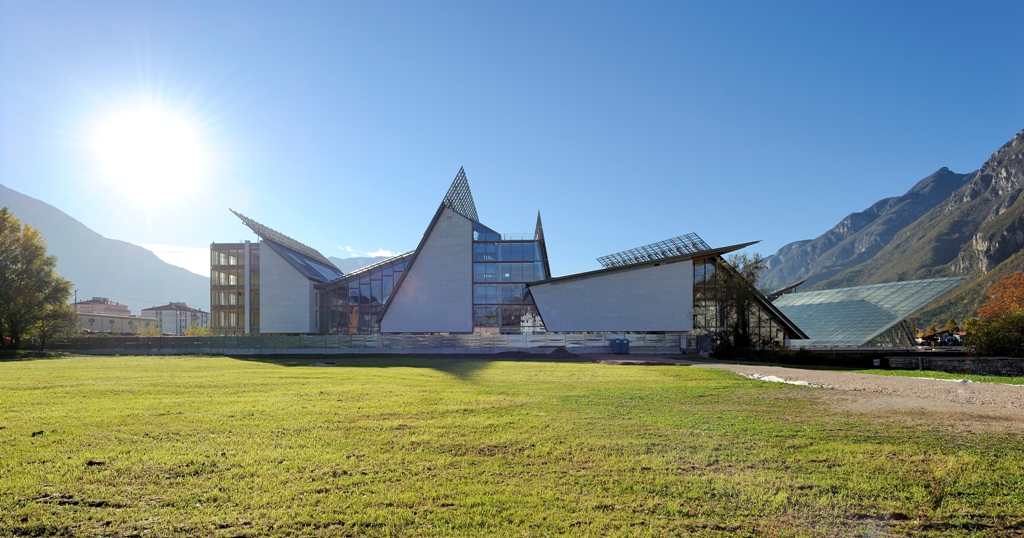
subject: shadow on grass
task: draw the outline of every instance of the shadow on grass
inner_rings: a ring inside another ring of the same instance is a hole
[[[399,367],[432,369],[465,380],[472,379],[475,373],[489,367],[492,362],[593,362],[589,357],[573,355],[560,348],[553,353],[537,354],[508,352],[491,355],[369,355],[345,354],[329,355],[325,354],[235,355],[173,355],[177,357],[222,357],[240,361],[288,367],[383,368]],[[110,357],[110,355],[77,355],[73,353],[29,351],[0,350],[0,362],[11,362],[58,359],[81,357]],[[158,360],[162,355],[136,355],[126,354],[121,356],[151,357]]]
[[[591,362],[587,358],[568,357],[534,354],[510,355],[501,354],[495,355],[443,356],[393,356],[325,355],[226,356],[231,359],[289,367],[379,368],[401,367],[406,368],[426,368],[442,372],[464,380],[471,380],[475,373],[488,367],[494,362]]]
[[[6,350],[0,350],[0,362],[9,362],[52,359],[60,359],[69,357],[69,353],[61,352],[23,350]]]

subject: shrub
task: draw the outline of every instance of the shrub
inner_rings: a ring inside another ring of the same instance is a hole
[[[1024,309],[1018,309],[1010,312],[973,321],[966,324],[967,333],[965,342],[970,352],[975,355],[994,356],[1024,357]]]

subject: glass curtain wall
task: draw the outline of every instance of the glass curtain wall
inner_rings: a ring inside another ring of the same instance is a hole
[[[326,284],[322,286],[325,318],[324,326],[328,334],[379,334],[377,319],[383,306],[390,297],[407,264],[407,258],[400,258],[393,263],[381,265],[364,272],[357,271],[335,281]]]
[[[709,337],[715,349],[722,346],[768,350],[780,348],[784,345],[785,338],[784,329],[770,312],[764,310],[756,299],[756,290],[722,259],[714,258],[694,262],[694,336]]]
[[[474,222],[473,265],[474,328],[476,332],[492,332],[508,334],[535,333],[545,332],[537,309],[530,296],[526,295],[525,283],[547,278],[544,267],[540,240],[506,240],[499,234]]]
[[[547,278],[539,240],[508,239],[478,223],[474,223],[473,242],[473,315],[475,331],[516,334],[545,332],[536,306],[526,292],[525,283]],[[324,326],[327,334],[378,334],[380,330],[377,318],[407,267],[408,257],[399,257],[395,261],[352,273],[322,286],[325,322]]]

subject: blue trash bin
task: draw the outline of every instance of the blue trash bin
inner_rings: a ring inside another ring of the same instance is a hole
[[[612,339],[611,342],[612,354],[621,354],[621,345],[622,339]]]
[[[624,339],[620,341],[620,353],[622,354],[626,354],[628,355],[630,353],[629,348],[629,341],[628,339]]]

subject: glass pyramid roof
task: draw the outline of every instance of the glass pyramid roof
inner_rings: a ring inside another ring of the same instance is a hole
[[[447,207],[471,220],[475,222],[479,222],[479,218],[476,210],[475,205],[463,167],[460,169],[444,199],[443,202]]]
[[[943,278],[897,282],[838,289],[785,294],[773,301],[774,305],[809,336],[809,340],[797,340],[794,344],[804,346],[860,346],[865,344],[954,288],[967,277],[961,276]]]

